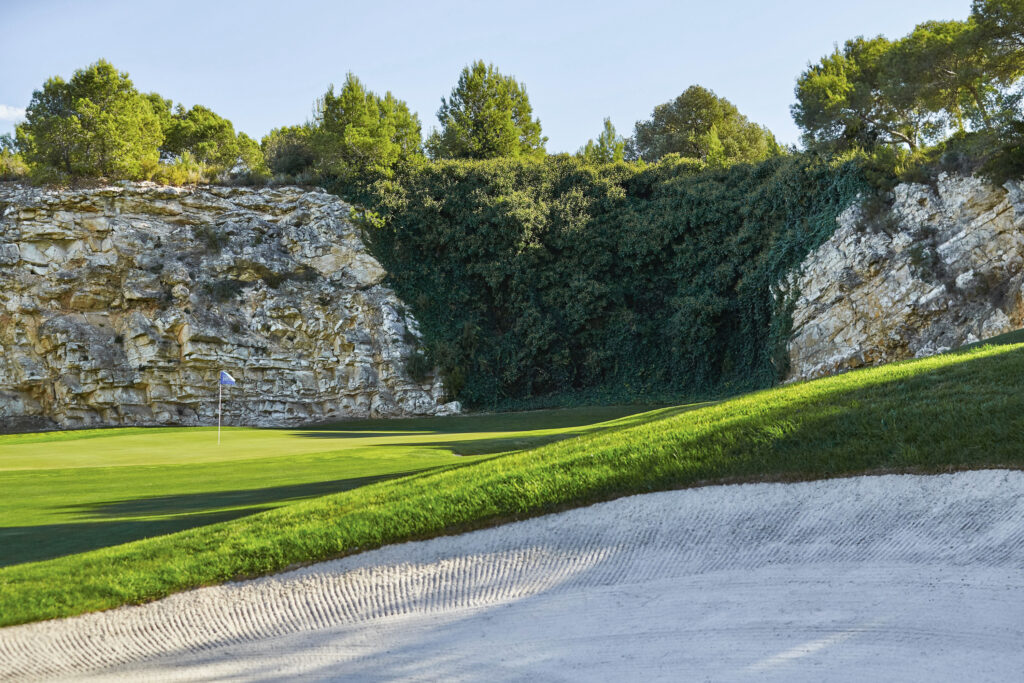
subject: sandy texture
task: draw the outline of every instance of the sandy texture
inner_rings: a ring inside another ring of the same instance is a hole
[[[43,677],[108,680],[276,680],[300,677],[361,680],[401,679],[578,680],[1019,680],[1024,661],[1024,472],[983,471],[930,477],[884,476],[801,483],[712,487],[639,496],[464,535],[395,546],[265,579],[187,592],[150,605],[0,630],[0,679]]]

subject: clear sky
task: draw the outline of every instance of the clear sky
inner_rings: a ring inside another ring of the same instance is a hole
[[[179,103],[207,105],[257,140],[272,128],[310,119],[315,99],[352,70],[373,92],[391,91],[419,114],[426,135],[435,124],[440,98],[449,94],[462,67],[476,59],[487,60],[525,85],[552,152],[574,151],[600,132],[603,118],[608,116],[621,134],[629,134],[636,120],[649,117],[654,106],[672,99],[692,84],[700,84],[731,100],[750,119],[767,126],[785,143],[797,142],[799,133],[789,115],[795,80],[801,71],[846,39],[858,35],[904,36],[917,23],[931,19],[963,19],[969,14],[970,0],[764,0],[580,2],[522,0],[503,2],[445,0],[410,2],[271,0],[228,1],[63,0],[0,0],[0,134],[13,129],[13,122],[48,76],[70,77],[73,71],[103,57],[130,75],[141,92],[155,91]]]

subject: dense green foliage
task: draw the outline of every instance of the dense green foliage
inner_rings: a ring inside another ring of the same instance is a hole
[[[629,141],[630,158],[639,158],[653,163],[670,153],[703,161],[714,167],[741,162],[758,162],[781,153],[781,148],[771,133],[765,128],[749,121],[731,102],[700,86],[694,84],[674,100],[656,106],[650,119],[636,123],[633,137]]]
[[[885,366],[757,393],[711,406],[657,411],[625,419],[597,433],[467,465],[374,484],[226,522],[95,551],[0,569],[0,626],[64,616],[157,599],[174,592],[356,553],[387,544],[451,534],[635,494],[724,482],[802,480],[884,472],[936,473],[971,468],[1024,468],[1021,440],[1024,436],[1024,346],[1006,346]]]
[[[952,134],[958,141],[953,147],[976,154],[976,162],[994,179],[1024,172],[1024,164],[1019,166],[1022,122],[1021,100],[1024,71],[1024,2],[1020,0],[974,0],[970,17],[964,21],[929,21],[918,25],[909,35],[896,40],[856,37],[808,68],[798,79],[792,112],[809,149],[831,155],[861,151],[873,157],[880,167],[898,171],[913,167],[929,156],[928,145],[944,144]]]
[[[13,138],[10,134],[0,135],[0,180],[18,180],[28,176],[28,168],[23,159],[17,150],[17,146]]]
[[[432,132],[425,145],[431,157],[437,159],[476,159],[507,158],[543,154],[546,138],[541,136],[540,121],[532,116],[532,109],[525,88],[512,77],[501,74],[492,64],[477,61],[463,69],[458,82],[447,99],[442,98],[442,105],[436,114],[442,129]]]
[[[356,76],[349,73],[340,91],[335,95],[333,85],[317,104],[316,117],[310,136],[315,165],[326,183],[348,187],[357,187],[391,177],[395,169],[409,163],[413,158],[422,156],[420,120],[408,108],[405,102],[396,98],[389,92],[381,97],[366,89]]]
[[[258,144],[244,133],[235,133],[233,124],[206,107],[198,104],[187,110],[180,104],[174,114],[164,120],[164,138],[160,153],[174,157],[181,157],[187,154],[215,174],[226,174],[240,166],[257,172],[261,171],[264,163],[263,156]]]
[[[35,92],[26,112],[26,122],[17,126],[17,145],[25,160],[43,176],[88,177],[108,176],[131,178],[142,178],[147,168],[154,168],[158,160],[158,146],[162,138],[159,120],[146,97],[138,92],[126,73],[119,72],[108,62],[101,60],[86,68],[76,71],[68,83],[59,77],[48,79],[42,89]]]
[[[592,164],[610,163],[623,161],[626,142],[624,138],[618,135],[614,126],[609,118],[605,118],[602,131],[595,142],[592,138],[577,152],[577,156]]]
[[[263,156],[258,144],[243,133],[235,134],[232,123],[200,104],[187,111],[181,105],[172,113],[172,102],[155,93],[140,94],[126,73],[118,72],[108,61],[100,61],[76,72],[68,83],[59,77],[48,79],[42,89],[35,92],[26,113],[26,121],[16,128],[16,150],[38,180],[65,181],[81,178],[152,179],[193,182],[202,177],[224,177],[239,169],[250,176],[263,174]],[[160,164],[161,156],[169,159],[170,163]],[[12,165],[5,155],[5,165]]]
[[[611,400],[648,395],[679,395],[737,390],[770,385],[782,373],[780,347],[788,331],[784,306],[778,306],[771,290],[787,272],[833,231],[834,219],[862,187],[856,167],[835,169],[802,156],[776,157],[762,163],[709,172],[697,161],[669,160],[643,169],[627,164],[594,166],[568,156],[541,159],[442,162],[419,166],[373,199],[382,219],[369,232],[372,246],[389,271],[394,288],[413,309],[425,335],[427,356],[441,367],[451,393],[472,406],[494,406],[557,392],[596,392]]]
[[[261,146],[268,168],[274,175],[281,176],[299,177],[312,171],[316,159],[312,139],[314,127],[310,124],[272,129],[262,140]]]

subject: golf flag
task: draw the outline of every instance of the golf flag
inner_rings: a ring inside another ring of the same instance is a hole
[[[222,403],[223,389],[223,385],[235,385],[236,383],[234,379],[227,372],[222,370],[219,375],[218,408],[218,446],[221,442]]]

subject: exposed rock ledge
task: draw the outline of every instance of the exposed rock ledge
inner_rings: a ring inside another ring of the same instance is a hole
[[[794,315],[793,335],[789,343],[790,379],[812,378],[861,366],[935,354],[1024,326],[1024,182],[1010,181],[1002,188],[991,187],[979,179],[942,175],[934,188],[913,183],[895,188],[892,214],[866,218],[860,205],[853,205],[838,218],[839,228],[827,242],[810,254],[789,282],[799,294]]]
[[[0,183],[0,430],[111,425],[195,425],[215,423],[218,371],[225,368],[239,383],[228,390],[224,416],[229,424],[280,426],[347,417],[444,414],[459,411],[458,403],[444,403],[440,378],[412,379],[405,366],[418,340],[417,325],[395,294],[381,283],[385,274],[348,220],[349,207],[329,194],[292,188],[261,189],[223,188],[178,189],[142,183],[83,190],[50,191]]]

